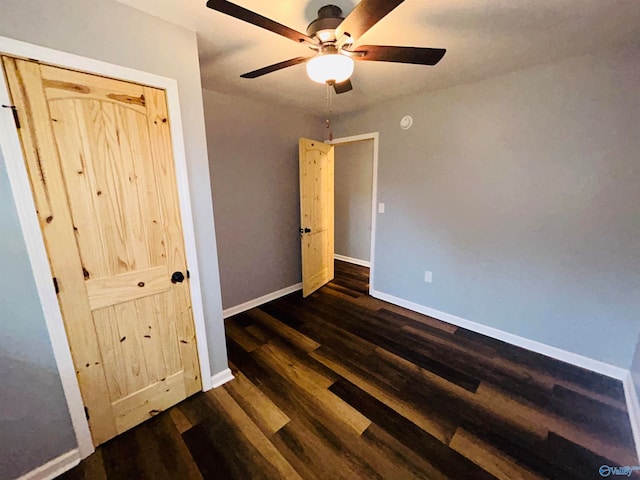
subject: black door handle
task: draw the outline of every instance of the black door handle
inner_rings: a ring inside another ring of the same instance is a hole
[[[307,228],[300,228],[299,230],[300,234],[307,233],[311,233],[311,229]]]
[[[184,274],[181,272],[177,271],[173,273],[171,277],[171,282],[174,284],[183,282],[185,278]]]

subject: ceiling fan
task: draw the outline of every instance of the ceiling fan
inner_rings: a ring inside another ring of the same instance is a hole
[[[428,65],[436,65],[445,54],[446,49],[392,46],[367,45],[354,47],[355,42],[373,26],[405,0],[361,0],[346,18],[342,17],[342,10],[334,5],[327,5],[319,9],[317,19],[310,23],[304,34],[226,0],[207,0],[207,7],[260,27],[305,45],[316,53],[312,56],[295,58],[281,62],[243,74],[242,78],[256,78],[295,65],[306,63],[308,76],[316,82],[332,84],[337,94],[348,92],[353,89],[350,78],[354,69],[354,60],[363,61],[376,61]]]

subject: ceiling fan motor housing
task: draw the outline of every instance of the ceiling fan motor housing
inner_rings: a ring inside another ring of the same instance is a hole
[[[370,62],[390,62],[421,65],[436,65],[445,54],[446,49],[432,48],[372,45],[360,45],[354,50],[354,43],[405,0],[367,0],[359,2],[344,19],[341,7],[331,4],[326,5],[318,10],[318,18],[311,22],[307,28],[307,34],[304,34],[249,10],[228,0],[206,0],[207,7],[282,36],[299,44],[304,44],[315,53],[311,56],[302,56],[278,63],[241,75],[242,78],[257,78],[290,67],[306,63],[309,78],[319,83],[333,83],[337,93],[342,93],[352,90],[352,85],[349,79],[353,73],[354,59]],[[338,33],[341,38],[335,38]]]
[[[322,43],[327,42],[336,42],[335,30],[344,19],[341,8],[334,5],[326,5],[318,10],[318,18],[309,24],[307,28],[307,35],[310,37],[317,37]]]

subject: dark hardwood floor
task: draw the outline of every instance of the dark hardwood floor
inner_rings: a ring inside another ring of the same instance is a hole
[[[336,261],[336,279],[305,300],[298,292],[226,320],[229,356],[235,379],[221,388],[195,396],[98,448],[96,453],[59,478],[66,480],[89,479],[389,479],[598,479],[601,465],[638,465],[621,382],[438,321],[368,297],[368,269]]]

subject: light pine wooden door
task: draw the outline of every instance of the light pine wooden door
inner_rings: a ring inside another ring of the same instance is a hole
[[[300,201],[303,297],[306,297],[330,281],[334,279],[334,147],[319,141],[301,138],[299,144]]]
[[[51,268],[94,443],[98,445],[202,389],[183,241],[165,91],[153,88],[8,57],[1,58],[21,124],[19,131]]]

